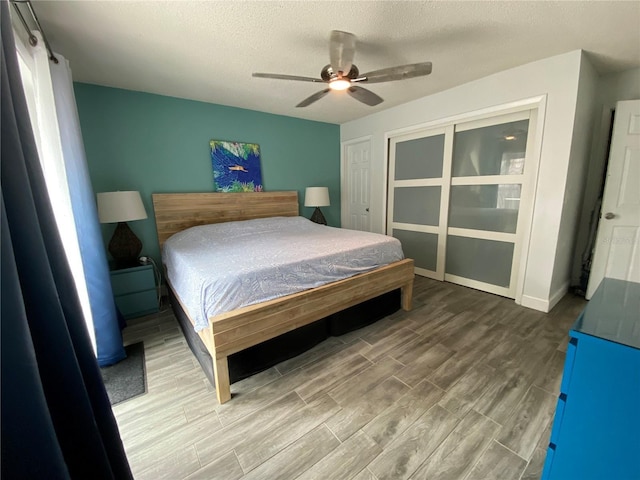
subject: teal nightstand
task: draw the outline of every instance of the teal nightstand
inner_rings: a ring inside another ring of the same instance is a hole
[[[116,304],[123,316],[127,319],[157,312],[158,308],[157,289],[153,267],[152,265],[144,265],[142,266],[113,270],[110,273],[113,292]]]

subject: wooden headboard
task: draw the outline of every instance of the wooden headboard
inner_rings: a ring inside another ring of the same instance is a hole
[[[298,191],[281,191],[279,192],[218,193],[182,193],[152,194],[158,238],[160,249],[171,235],[194,226],[277,216],[299,216]]]

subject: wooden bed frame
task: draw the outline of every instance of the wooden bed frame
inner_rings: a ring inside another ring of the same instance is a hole
[[[312,289],[265,302],[241,308],[209,318],[209,327],[197,332],[213,358],[215,385],[218,401],[223,404],[231,398],[227,356],[235,353],[393,290],[401,288],[401,308],[407,311],[411,309],[414,274],[414,263],[412,259],[405,259],[368,272]],[[152,195],[160,249],[170,236],[191,226],[277,216],[299,216],[298,197],[296,190],[279,192],[223,193],[180,193]],[[192,323],[193,319],[167,279],[168,284]]]

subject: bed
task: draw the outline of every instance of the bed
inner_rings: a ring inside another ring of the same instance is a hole
[[[402,259],[344,279],[258,303],[244,306],[210,316],[203,326],[192,303],[190,308],[174,287],[171,281],[167,280],[168,287],[211,356],[217,397],[221,404],[231,399],[228,356],[297,330],[307,328],[320,319],[400,288],[400,306],[405,310],[411,310],[414,271],[412,259]],[[190,193],[152,194],[158,238],[161,249],[170,237],[192,227],[229,222],[260,219],[271,217],[298,217],[298,192],[221,193]]]

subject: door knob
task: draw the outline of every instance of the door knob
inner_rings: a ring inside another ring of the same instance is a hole
[[[368,211],[369,213],[369,208],[368,207],[365,209],[367,213]]]
[[[609,220],[615,218],[615,214],[611,212],[608,212],[604,214],[605,219]]]

